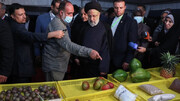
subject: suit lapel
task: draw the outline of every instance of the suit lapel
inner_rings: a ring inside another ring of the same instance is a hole
[[[48,17],[49,22],[51,22],[51,19],[50,14],[49,12]]]
[[[116,30],[115,33],[114,38],[121,30],[122,32],[123,25],[124,27],[124,22],[126,15],[124,14],[118,25]]]

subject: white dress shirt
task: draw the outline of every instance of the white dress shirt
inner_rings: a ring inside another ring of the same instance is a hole
[[[116,30],[118,25],[121,20],[123,16],[122,14],[121,16],[117,17],[115,17],[111,25],[111,28],[113,36],[114,36]]]

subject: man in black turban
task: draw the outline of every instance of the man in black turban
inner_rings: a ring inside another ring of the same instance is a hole
[[[100,4],[98,2],[92,1],[94,2],[90,2],[85,5],[85,11],[88,15],[88,20],[84,25],[80,33],[80,44],[87,47],[94,49],[99,52],[103,59],[104,60],[98,61],[100,60],[92,60],[88,58],[79,58],[80,62],[79,62],[81,66],[80,72],[81,74],[82,72],[81,77],[93,77],[102,76],[106,76],[109,70],[110,56],[109,47],[107,37],[107,33],[106,29],[104,25],[105,24],[100,21],[100,13],[102,9]]]

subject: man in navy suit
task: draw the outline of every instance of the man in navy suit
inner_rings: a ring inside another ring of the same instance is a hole
[[[124,15],[126,7],[125,2],[124,0],[114,0],[113,5],[114,3],[114,9],[115,15],[116,15],[111,24],[111,28],[113,33],[113,44],[112,55],[112,59],[111,63],[110,72],[114,72],[117,69],[122,69],[127,70],[130,62],[134,55],[134,50],[130,47],[128,45],[129,42],[136,42],[138,37],[138,33],[137,29],[138,29],[136,21],[127,15],[125,13]]]
[[[61,0],[52,0],[51,6],[51,10],[47,13],[45,13],[41,15],[39,15],[36,21],[36,25],[35,32],[40,33],[46,33],[47,31],[48,24],[50,23],[50,22],[55,16],[56,15],[58,14],[58,10]],[[37,60],[41,55],[42,53],[41,49],[43,49],[43,44],[41,43],[36,43],[34,44],[35,52],[35,56],[37,56]]]
[[[26,18],[26,14],[25,10],[23,6],[17,3],[15,3],[11,5],[9,11],[11,18],[11,19],[9,22],[11,30],[13,35],[14,41],[14,63],[13,65],[11,77],[9,81],[13,83],[23,83],[30,82],[31,80],[31,78],[35,72],[34,73],[33,62],[32,48],[33,42],[40,42],[47,41],[48,38],[61,38],[64,33],[62,32],[64,31],[56,31],[48,33],[34,33],[30,32],[25,28]]]

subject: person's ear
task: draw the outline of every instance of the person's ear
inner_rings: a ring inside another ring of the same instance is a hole
[[[63,15],[63,11],[61,9],[59,12],[61,16]]]
[[[14,19],[15,19],[15,15],[13,14],[9,15]]]

